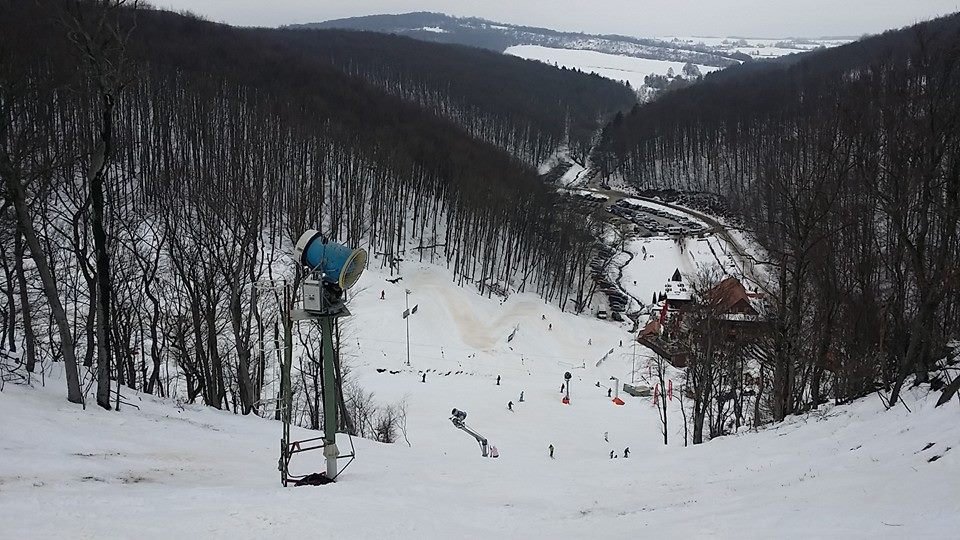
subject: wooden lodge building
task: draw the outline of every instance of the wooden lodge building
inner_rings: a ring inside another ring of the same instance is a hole
[[[731,341],[760,332],[767,324],[760,314],[760,308],[763,298],[761,294],[749,292],[736,277],[731,276],[722,280],[704,294],[705,300],[714,305],[717,320],[721,321],[726,328],[727,339]],[[664,335],[664,322],[655,317],[642,328],[637,338],[638,342],[650,349],[677,368],[687,367],[689,352],[681,344]],[[683,312],[687,311],[693,302],[691,293],[685,289],[679,295],[674,284],[672,293],[668,290],[665,300],[668,311],[676,313],[681,317]],[[678,271],[670,281],[674,283],[680,282]]]

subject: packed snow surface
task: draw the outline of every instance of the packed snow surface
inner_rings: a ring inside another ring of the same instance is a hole
[[[627,326],[562,312],[529,293],[489,298],[455,285],[445,268],[408,262],[398,284],[387,283],[388,274],[372,269],[364,274],[352,303],[345,343],[355,379],[383,403],[407,400],[409,441],[387,445],[355,438],[357,458],[332,486],[281,488],[277,467],[280,423],[131,393],[125,396],[141,407],[112,412],[69,404],[55,367],[44,388],[7,385],[0,400],[0,538],[262,538],[280,536],[327,538],[614,538],[655,536],[678,538],[948,538],[960,527],[960,426],[956,404],[938,408],[918,390],[906,392],[907,406],[886,411],[877,396],[844,407],[829,407],[756,433],[744,433],[685,448],[677,398],[670,402],[669,445],[663,445],[658,414],[649,399],[619,394],[627,403],[618,407],[606,396],[612,379],[646,381],[650,362],[642,347],[631,348]],[[626,273],[631,288],[644,300],[678,267],[685,272],[699,263],[685,257],[704,254],[697,244],[680,252],[670,239],[647,239],[648,260],[635,259]],[[499,459],[482,459],[477,443],[447,420],[453,407],[467,411],[467,423],[500,449]],[[320,451],[296,456],[291,467],[299,474],[324,470]],[[411,367],[405,367],[404,288],[419,311],[410,317]],[[561,403],[560,385],[567,370],[573,375],[570,406]],[[294,438],[316,437],[318,433],[296,428]],[[555,459],[547,457],[550,443],[556,448]],[[340,449],[350,448],[341,434]]]
[[[680,75],[685,64],[681,62],[658,60],[611,54],[588,50],[553,48],[534,45],[519,45],[506,48],[505,53],[531,60],[535,60],[571,69],[575,68],[587,73],[593,73],[618,81],[629,81],[632,88],[640,88],[644,83],[644,77],[651,74],[666,75],[671,67],[676,75]],[[710,66],[698,65],[701,73],[705,75],[720,68]]]

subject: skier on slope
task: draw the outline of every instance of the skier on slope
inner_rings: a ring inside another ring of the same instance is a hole
[[[513,411],[513,403],[512,401],[508,401],[508,410]]]
[[[624,457],[627,458],[629,457],[629,453],[630,451],[629,447],[626,447],[624,450]]]
[[[548,448],[549,452],[549,457],[552,459],[554,459],[554,447],[551,443]]]

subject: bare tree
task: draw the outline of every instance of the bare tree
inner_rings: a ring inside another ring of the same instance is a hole
[[[99,0],[79,4],[64,14],[64,22],[86,68],[92,85],[99,97],[98,135],[91,152],[87,174],[91,208],[90,220],[94,246],[97,287],[96,303],[97,307],[98,378],[97,403],[105,409],[110,409],[110,380],[112,356],[111,345],[111,296],[110,259],[106,224],[105,197],[105,186],[114,148],[114,123],[115,109],[132,71],[125,50],[134,26],[124,26],[122,18],[132,15],[123,7],[129,3],[125,0]],[[134,11],[137,7],[137,0],[129,2]]]

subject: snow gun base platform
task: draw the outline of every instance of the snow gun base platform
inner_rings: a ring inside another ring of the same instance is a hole
[[[285,445],[281,439],[280,445],[281,455],[279,465],[279,469],[281,473],[281,481],[283,486],[325,485],[335,483],[337,475],[331,478],[327,476],[326,472],[311,473],[304,475],[296,475],[290,474],[290,463],[294,455],[304,452],[323,449],[326,451],[327,446],[322,436],[298,441],[292,441]],[[336,458],[349,460],[340,472],[346,469],[355,457],[355,449],[353,445],[352,437],[349,437],[351,451],[347,454],[341,454],[337,453]],[[329,448],[336,450],[336,445]]]

